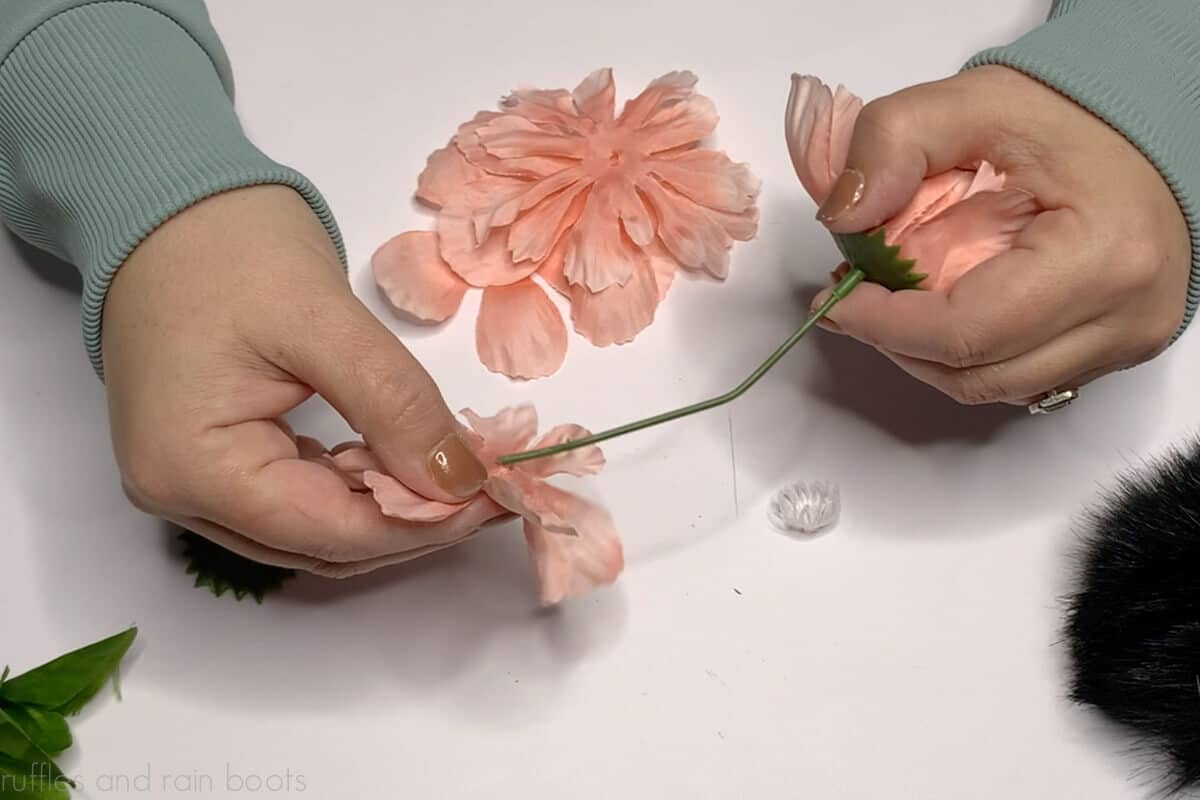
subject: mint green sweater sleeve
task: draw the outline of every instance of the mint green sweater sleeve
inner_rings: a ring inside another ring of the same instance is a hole
[[[1004,65],[1036,78],[1082,105],[1125,136],[1156,166],[1174,193],[1190,229],[1193,264],[1182,333],[1200,306],[1200,0],[1055,0],[1047,22],[1010,45],[983,51],[968,61],[967,68],[988,64]]]
[[[83,279],[82,317],[84,341],[94,368],[103,377],[100,341],[104,299],[113,276],[132,250],[161,223],[198,201],[224,191],[257,184],[280,184],[294,188],[312,207],[345,260],[341,239],[333,216],[316,188],[301,174],[266,157],[245,137],[234,112],[231,68],[202,0],[0,0],[0,218],[18,237],[78,267]]]

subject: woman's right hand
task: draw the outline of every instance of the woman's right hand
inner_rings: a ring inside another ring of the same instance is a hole
[[[846,170],[817,215],[834,233],[871,230],[903,209],[925,177],[987,161],[1009,177],[1007,185],[1033,192],[1042,211],[1017,238],[1011,250],[972,269],[946,293],[930,291],[890,292],[879,286],[863,283],[828,315],[836,330],[874,346],[911,374],[961,402],[1026,404],[1054,390],[1077,388],[1105,374],[1146,361],[1165,349],[1183,320],[1191,263],[1189,232],[1178,203],[1160,173],[1134,145],[1096,116],[1043,84],[1005,67],[980,67],[938,82],[913,87],[865,105],[855,125]]]

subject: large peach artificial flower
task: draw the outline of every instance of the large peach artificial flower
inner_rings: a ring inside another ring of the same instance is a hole
[[[535,276],[569,300],[574,329],[598,347],[629,342],[652,322],[678,267],[726,278],[733,241],[749,241],[757,233],[759,181],[746,166],[698,143],[713,133],[719,117],[711,101],[693,91],[698,78],[690,72],[673,72],[655,80],[617,115],[612,70],[603,68],[589,75],[574,91],[518,89],[502,101],[500,112],[481,112],[461,127],[448,145],[433,153],[418,181],[417,199],[437,210],[436,231],[408,231],[386,242],[371,261],[378,286],[396,308],[425,322],[442,322],[455,313],[469,287],[484,288],[476,329],[477,353],[486,368],[516,378],[546,377],[558,370],[565,357],[568,337],[560,313]]]
[[[546,606],[588,593],[592,588],[613,583],[623,569],[623,549],[611,517],[603,507],[548,483],[546,479],[557,474],[584,476],[599,473],[606,461],[600,447],[589,445],[555,456],[506,467],[496,464],[499,455],[553,445],[590,435],[588,431],[575,424],[558,425],[536,439],[538,420],[535,408],[526,404],[504,409],[493,417],[481,417],[469,409],[461,412],[471,428],[462,430],[490,471],[483,490],[494,502],[524,519],[524,535],[538,581],[541,602]],[[435,522],[445,520],[465,508],[469,503],[449,504],[426,499],[387,474],[375,457],[362,442],[350,442],[338,446],[320,460],[339,471],[352,489],[372,492],[384,515],[412,522]]]
[[[1039,209],[1033,195],[1023,190],[1006,187],[1006,177],[985,161],[973,169],[954,169],[926,179],[907,206],[882,226],[887,244],[900,245],[900,258],[916,260],[914,271],[925,275],[921,288],[945,292],[971,268],[1011,248],[1016,236],[1033,220]],[[818,205],[825,200],[845,166],[854,128],[863,101],[839,85],[835,92],[815,77],[794,75],[786,115],[786,140],[795,171],[806,191]]]

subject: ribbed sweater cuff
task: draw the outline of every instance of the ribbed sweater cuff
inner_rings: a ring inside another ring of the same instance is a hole
[[[106,292],[118,268],[142,240],[174,214],[214,194],[250,185],[279,184],[290,186],[305,198],[326,228],[344,262],[344,249],[334,217],[318,191],[304,176],[265,157],[243,134],[213,58],[186,30],[168,16],[135,2],[103,2],[75,7],[47,19],[20,41],[0,66],[0,214],[19,237],[77,266],[83,277],[82,318],[85,343],[94,368],[102,379],[101,320]]]
[[[1196,139],[1200,126],[1200,3],[1193,0],[1059,0],[1049,21],[1009,46],[987,50],[970,59],[966,68],[987,64],[1004,65],[1038,79],[1091,111],[1131,141],[1158,169],[1174,193],[1188,225],[1191,237],[1192,275],[1188,291],[1184,323],[1176,334],[1177,339],[1193,318],[1200,303],[1200,149]]]

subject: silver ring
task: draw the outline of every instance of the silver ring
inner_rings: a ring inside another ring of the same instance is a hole
[[[1039,400],[1026,406],[1031,415],[1047,414],[1067,407],[1079,397],[1079,391],[1075,388],[1065,390],[1056,390],[1049,393]]]

